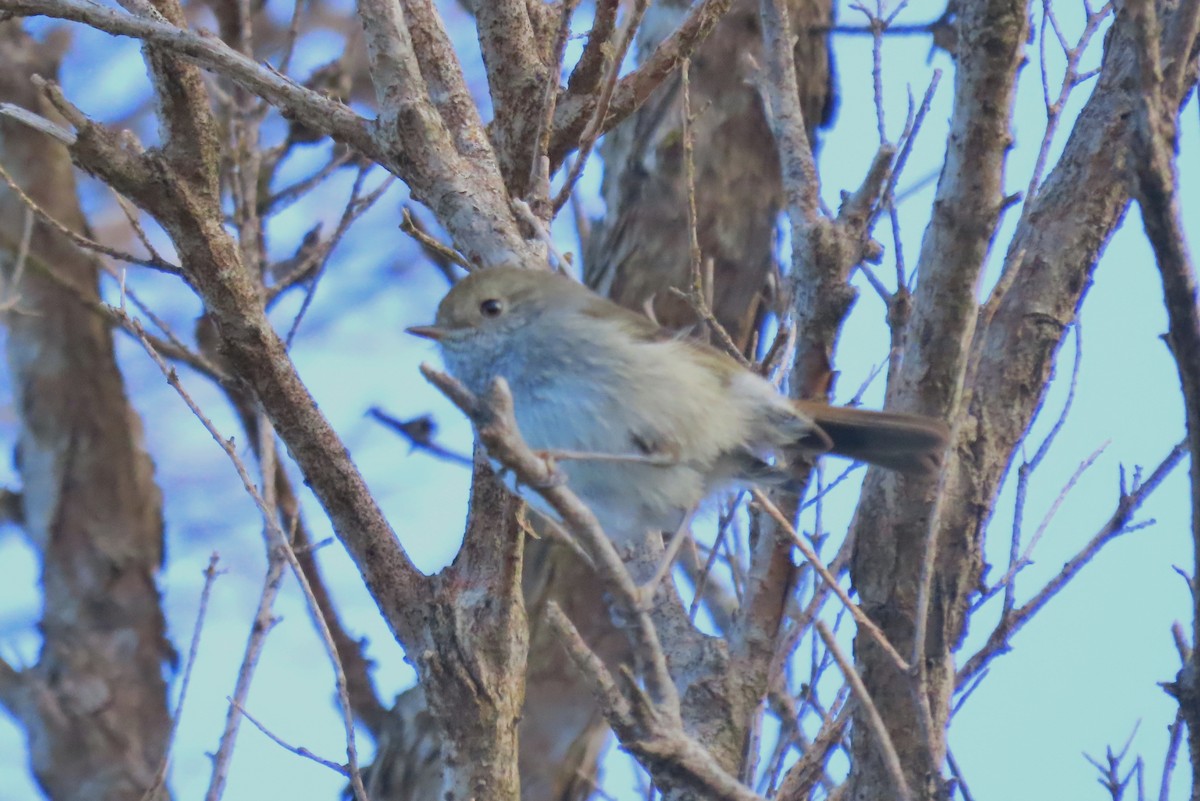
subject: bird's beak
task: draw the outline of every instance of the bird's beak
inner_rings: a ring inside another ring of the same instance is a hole
[[[413,326],[406,329],[407,333],[420,337],[436,341],[440,341],[446,337],[448,333],[446,329],[435,326]]]

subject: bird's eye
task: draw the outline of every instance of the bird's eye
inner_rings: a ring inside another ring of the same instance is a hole
[[[500,299],[490,298],[481,302],[479,309],[483,316],[492,318],[497,317],[503,312],[503,305]]]

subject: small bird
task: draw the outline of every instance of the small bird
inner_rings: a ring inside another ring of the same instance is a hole
[[[575,454],[560,464],[571,488],[592,510],[609,536],[619,543],[642,537],[648,530],[675,531],[702,500],[720,488],[739,483],[783,483],[792,479],[817,455],[831,453],[907,473],[927,474],[936,470],[949,436],[944,423],[924,417],[831,406],[821,402],[791,400],[781,395],[770,382],[713,347],[664,330],[649,319],[605,299],[565,275],[511,267],[478,270],[459,282],[440,303],[434,325],[410,327],[407,332],[438,342],[449,372],[475,394],[484,395],[497,377],[505,378],[512,392],[516,422],[528,445],[537,450]]]

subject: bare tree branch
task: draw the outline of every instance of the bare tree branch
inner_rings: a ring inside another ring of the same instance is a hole
[[[1190,467],[1191,533],[1195,551],[1195,567],[1200,571],[1200,303],[1195,268],[1190,258],[1177,187],[1177,134],[1173,90],[1177,91],[1200,34],[1200,1],[1183,0],[1172,15],[1170,39],[1165,43],[1171,52],[1164,53],[1159,41],[1168,31],[1160,22],[1154,0],[1133,0],[1127,7],[1133,23],[1141,91],[1137,116],[1132,132],[1132,188],[1141,209],[1144,229],[1155,253],[1169,325],[1166,339],[1177,366],[1184,405]],[[1196,678],[1200,660],[1194,647],[1190,661],[1184,665],[1172,689],[1188,727],[1189,750],[1194,782],[1200,782],[1200,716]],[[1200,597],[1193,588],[1193,644],[1200,643]]]
[[[815,624],[816,629],[827,648],[834,657],[839,667],[853,691],[858,704],[862,706],[873,736],[891,775],[896,797],[903,801],[909,801],[912,797],[897,752],[886,727],[869,693],[850,660],[843,654],[832,633],[824,622],[818,620]]]
[[[1109,542],[1122,534],[1144,527],[1144,525],[1131,524],[1132,516],[1179,463],[1187,450],[1181,441],[1159,464],[1146,479],[1127,491],[1122,487],[1116,508],[1108,520],[1083,548],[1064,565],[1060,572],[1036,593],[1029,601],[1004,615],[990,635],[986,644],[970,658],[958,672],[955,681],[956,689],[963,689],[985,669],[995,657],[1008,650],[1011,637],[1018,631],[1052,598]]]
[[[641,664],[639,672],[646,682],[651,697],[668,715],[679,716],[679,699],[649,613],[644,608],[638,587],[592,513],[566,486],[550,460],[537,456],[522,440],[512,416],[512,400],[505,381],[499,380],[486,400],[477,399],[456,380],[423,364],[421,372],[471,419],[490,455],[515,472],[522,484],[536,490],[562,518],[567,530],[579,540],[594,561],[604,583],[619,611],[629,622],[631,640]]]
[[[1010,0],[969,0],[958,5],[954,113],[932,215],[922,241],[912,315],[898,342],[897,370],[889,376],[888,399],[898,408],[956,422],[977,315],[976,288],[1006,201],[1003,183],[1005,159],[1011,144],[1010,124],[1018,71],[1023,61],[1028,27],[1027,4]],[[851,574],[865,610],[902,652],[920,653],[915,677],[903,674],[860,633],[856,650],[859,670],[895,742],[909,785],[918,798],[939,796],[954,674],[952,653],[964,627],[968,594],[974,589],[982,562],[978,540],[969,538],[957,516],[971,506],[957,487],[958,453],[951,453],[940,480],[921,483],[875,471],[868,472],[854,530],[855,552]],[[879,759],[856,713],[851,745],[856,767],[850,794],[883,792],[892,783],[887,765]],[[908,736],[915,718],[921,736]],[[915,640],[931,621],[924,642]]]
[[[556,94],[558,83],[558,63],[549,63],[543,51],[549,43],[539,43],[524,0],[487,0],[476,4],[476,27],[495,113],[490,129],[506,184],[514,196],[522,197],[528,194],[530,144],[540,141],[538,130],[542,126],[543,88],[547,83]]]
[[[429,89],[429,99],[437,109],[448,132],[454,140],[457,152],[465,158],[477,160],[494,158],[491,145],[486,134],[478,108],[472,96],[440,15],[431,0],[405,0],[402,4],[413,51]],[[415,96],[410,96],[406,102],[412,102]]]
[[[217,553],[213,552],[204,573],[205,580],[199,600],[196,619],[187,653],[177,701],[172,714],[172,724],[168,743],[154,783],[146,793],[146,798],[153,798],[165,783],[168,773],[172,747],[176,739],[183,710],[187,697],[192,673],[198,657],[201,635],[207,615],[209,602],[215,581],[224,571],[216,569],[220,559]]]
[[[899,670],[907,672],[911,667],[888,640],[884,633],[853,601],[830,572],[810,546],[795,530],[775,505],[760,491],[754,490],[756,501],[762,505],[822,578],[826,585],[839,599],[854,618],[861,630],[867,632],[881,649],[890,656]]]
[[[568,83],[568,92],[577,96],[584,96],[594,93],[601,79],[605,62],[609,57],[604,53],[616,28],[616,21],[620,4],[619,0],[599,0],[595,4],[593,23],[588,35],[588,40],[578,61],[570,76]]]
[[[626,699],[601,661],[591,652],[570,621],[552,602],[547,609],[552,624],[558,629],[561,641],[580,669],[594,686],[611,724],[625,747],[639,756],[659,787],[668,788],[679,785],[705,799],[716,801],[765,801],[760,797],[720,769],[704,747],[685,734],[678,719],[663,715],[649,699],[639,694],[636,687],[631,688],[633,699]]]
[[[602,135],[637,110],[649,97],[708,36],[732,4],[733,0],[704,0],[693,7],[684,22],[656,48],[653,54],[636,69],[619,80],[613,90],[607,111],[596,130]],[[555,132],[550,150],[552,168],[559,163],[575,145],[600,101],[585,86],[588,82],[582,82],[575,94],[570,88],[566,97],[560,99],[555,116]]]
[[[274,512],[275,464],[273,442],[274,434],[264,417],[259,420],[260,449],[266,496],[259,492],[231,440],[224,438],[183,387],[176,374],[154,350],[149,341],[142,338],[143,347],[191,411],[230,458],[244,487],[257,506],[267,531],[268,569],[263,591],[238,679],[238,692],[230,702],[231,706],[218,755],[214,760],[214,771],[207,797],[211,801],[221,798],[239,722],[255,667],[264,647],[266,635],[277,621],[271,614],[271,607],[279,590],[285,566],[289,566],[299,582],[316,620],[324,644],[333,664],[337,696],[345,727],[348,762],[347,774],[350,778],[356,801],[367,801],[357,760],[355,737],[345,675],[332,637],[290,542],[289,534],[283,531]],[[141,325],[134,321],[135,330]]]
[[[382,156],[368,133],[365,122],[346,106],[300,85],[280,74],[262,67],[213,37],[190,32],[167,22],[120,12],[87,0],[2,0],[0,10],[23,16],[40,15],[82,23],[113,35],[134,37],[170,49],[241,83],[256,94],[284,107],[306,125],[320,131],[325,131],[371,157]]]

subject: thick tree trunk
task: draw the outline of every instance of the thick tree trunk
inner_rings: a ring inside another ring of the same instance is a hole
[[[1105,41],[1104,66],[1057,163],[1025,207],[1006,255],[1003,277],[982,310],[977,303],[976,284],[1003,205],[1003,158],[1009,144],[1009,92],[1023,55],[1028,30],[1024,4],[979,2],[959,7],[960,66],[957,74],[955,121],[934,215],[921,256],[920,283],[902,367],[888,393],[898,406],[961,421],[942,490],[941,516],[931,534],[935,555],[929,587],[927,637],[916,651],[927,673],[925,696],[933,720],[930,732],[922,731],[914,704],[913,685],[864,633],[855,640],[858,664],[903,764],[915,799],[939,799],[951,700],[962,676],[955,671],[954,655],[966,630],[970,602],[979,586],[984,528],[1011,459],[1044,397],[1059,346],[1085,295],[1105,245],[1121,221],[1130,199],[1127,175],[1112,166],[1113,142],[1126,142],[1138,99],[1135,48],[1126,12],[1119,12]],[[868,477],[855,527],[856,551],[852,573],[864,607],[904,655],[913,654],[931,503],[928,489],[896,484],[896,478],[876,472]],[[894,791],[894,785],[861,713],[856,711],[852,753],[851,799],[876,799]],[[1167,89],[1167,103],[1176,109],[1184,96],[1177,87]],[[1197,70],[1193,54],[1185,70],[1191,87]],[[992,111],[981,115],[977,103]]]
[[[35,221],[27,254],[20,248],[28,211],[12,190],[0,186],[0,255],[7,291],[7,356],[21,429],[18,449],[25,533],[41,561],[44,596],[43,646],[36,665],[19,672],[0,671],[0,701],[22,724],[30,742],[34,773],[47,796],[55,801],[135,801],[167,797],[160,783],[170,727],[163,668],[176,657],[166,639],[155,578],[163,555],[161,501],[141,439],[141,424],[128,402],[115,360],[110,328],[90,306],[99,302],[96,258],[79,250],[43,221]],[[41,208],[69,228],[83,232],[72,166],[65,150],[46,135],[0,117],[0,160]],[[31,83],[32,75],[55,76],[58,61],[49,46],[36,44],[12,21],[0,24],[0,99],[54,116]],[[19,283],[12,284],[17,259],[26,262]]]

